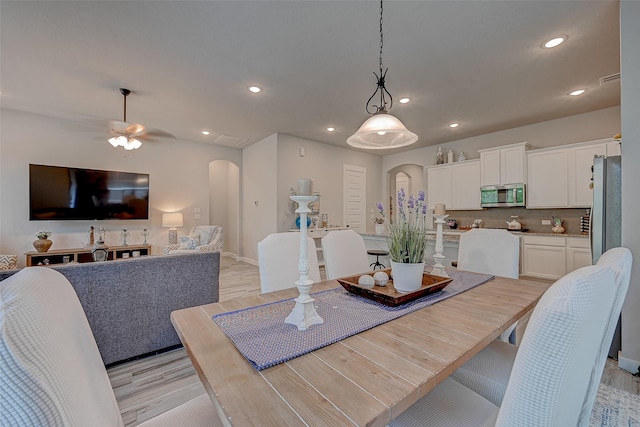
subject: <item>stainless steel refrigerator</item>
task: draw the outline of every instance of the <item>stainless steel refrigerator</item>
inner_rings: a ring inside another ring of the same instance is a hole
[[[590,231],[592,258],[594,265],[604,252],[611,248],[621,246],[621,157],[616,155],[611,157],[595,157],[593,165],[593,203],[591,211],[591,217]],[[608,356],[616,358],[621,347],[620,320],[619,319]]]

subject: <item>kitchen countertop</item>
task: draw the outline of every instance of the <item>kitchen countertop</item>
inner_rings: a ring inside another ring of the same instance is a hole
[[[570,234],[566,233],[562,234],[533,232],[528,231],[526,232],[514,232],[512,233],[518,236],[538,236],[559,237],[588,238],[588,234]],[[443,230],[443,242],[458,242],[461,234],[470,230]],[[382,235],[365,233],[360,233],[364,237],[369,238],[386,239],[386,235]],[[427,240],[435,240],[436,230],[427,230]]]

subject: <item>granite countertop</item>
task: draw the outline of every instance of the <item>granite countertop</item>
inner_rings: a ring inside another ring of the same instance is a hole
[[[588,235],[584,234],[569,234],[543,233],[526,231],[528,232],[514,232],[512,233],[518,236],[538,236],[559,237],[588,238]],[[443,230],[443,242],[458,242],[460,235],[469,230]],[[382,235],[366,233],[360,233],[363,237],[383,240],[386,239],[386,235]],[[427,241],[435,240],[436,230],[428,230],[427,233]]]

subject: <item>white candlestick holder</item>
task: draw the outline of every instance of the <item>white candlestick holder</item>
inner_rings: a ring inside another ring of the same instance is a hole
[[[295,282],[300,294],[295,300],[296,302],[295,307],[285,320],[284,323],[297,326],[298,330],[304,331],[314,324],[321,324],[325,321],[317,314],[314,303],[314,299],[309,296],[313,281],[308,278],[309,269],[309,265],[307,253],[307,216],[311,211],[308,205],[313,201],[317,200],[318,196],[290,196],[291,200],[297,202],[299,208],[294,211],[300,215],[300,239],[298,269],[300,275],[299,279]]]
[[[434,267],[431,272],[432,276],[433,275],[444,277],[449,277],[442,262],[447,258],[443,254],[444,249],[443,240],[443,224],[445,223],[445,219],[450,215],[444,214],[432,214],[435,219],[435,224],[437,225],[436,232],[435,253],[433,256],[435,263]]]

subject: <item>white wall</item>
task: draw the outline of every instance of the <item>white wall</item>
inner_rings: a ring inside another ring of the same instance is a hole
[[[234,164],[225,160],[216,160],[210,163],[209,172],[209,187],[210,191],[209,210],[209,223],[213,225],[223,226],[224,240],[223,252],[233,255],[237,257],[239,254],[239,197],[240,199],[239,168]]]
[[[375,203],[381,200],[382,191],[378,185],[381,175],[381,160],[380,156],[348,149],[282,134],[278,134],[278,231],[286,231],[295,227],[295,214],[290,212],[288,203],[291,188],[297,191],[298,179],[303,178],[313,178],[313,192],[320,192],[320,212],[328,214],[329,224],[338,225],[343,225],[343,165],[348,164],[362,167],[367,170],[366,197],[366,227],[369,232],[374,232],[374,224],[369,218],[369,208],[375,207]],[[304,148],[305,153],[304,157],[300,157],[299,148]]]
[[[638,187],[640,180],[640,169],[638,165],[640,161],[640,83],[638,77],[640,70],[640,50],[637,45],[640,40],[640,2],[632,1],[620,1],[621,26],[621,93],[622,124],[621,131],[623,137],[622,150],[622,230],[622,244],[631,250],[635,258],[631,278],[630,286],[622,312],[622,348],[618,366],[634,373],[638,372],[640,363],[640,229],[638,225],[640,202]]]
[[[242,217],[242,244],[240,249],[241,255],[248,262],[257,263],[257,243],[269,234],[277,232],[277,211],[278,207],[277,196],[277,171],[279,167],[277,156],[277,134],[274,134],[248,147],[243,150],[242,195],[241,213]]]
[[[120,232],[124,227],[131,231],[130,243],[141,243],[143,239],[139,232],[145,227],[150,230],[149,243],[153,244],[152,253],[159,254],[168,239],[167,229],[161,228],[161,213],[165,211],[184,211],[184,226],[178,229],[179,234],[186,234],[193,225],[209,223],[209,191],[207,186],[210,160],[225,159],[241,165],[241,150],[177,140],[145,143],[139,150],[127,152],[120,148],[116,149],[107,143],[105,136],[91,132],[76,132],[77,124],[67,121],[0,109],[2,124],[0,131],[0,227],[0,253],[20,255],[20,267],[25,265],[24,253],[33,250],[32,242],[36,239],[35,233],[40,230],[52,230],[53,249],[62,248],[76,248],[88,240],[87,231],[91,225],[107,228],[107,244],[118,245],[122,243]],[[28,163],[150,173],[150,220],[139,221],[29,221],[29,182]],[[192,214],[195,207],[201,208],[201,220],[195,221]]]

